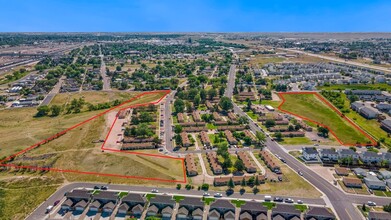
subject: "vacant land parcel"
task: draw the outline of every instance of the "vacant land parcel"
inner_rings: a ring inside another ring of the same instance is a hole
[[[105,120],[104,114],[113,111],[117,111],[120,109],[149,104],[151,103],[155,104],[163,98],[167,93],[166,91],[145,93],[135,97],[128,102],[115,108],[107,110],[82,122],[60,132],[63,135],[53,138],[48,138],[46,142],[42,142],[31,146],[29,150],[18,153],[11,157],[6,159],[3,166],[13,169],[26,169],[32,172],[58,171],[63,173],[84,174],[90,174],[89,180],[93,181],[102,180],[96,176],[105,177],[120,177],[137,180],[151,180],[169,182],[183,182],[184,177],[183,168],[183,160],[180,158],[173,158],[166,156],[141,154],[106,150],[102,151],[101,146],[101,141],[106,135],[109,129]],[[76,180],[85,180],[84,177]]]
[[[359,128],[343,115],[335,109],[332,108],[330,103],[325,100],[317,93],[281,93],[279,94],[283,101],[279,107],[280,110],[299,117],[316,123],[324,127],[328,128],[331,133],[338,139],[341,144],[346,145],[355,145],[362,144],[360,145],[374,144],[372,139]]]

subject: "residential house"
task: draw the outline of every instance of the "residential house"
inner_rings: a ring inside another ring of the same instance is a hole
[[[86,200],[81,200],[75,204],[74,207],[75,211],[81,212],[84,211],[87,206],[88,202],[87,204]]]
[[[181,132],[180,135],[182,139],[182,143],[183,147],[189,147],[191,144],[190,140],[189,140],[187,132]]]
[[[383,179],[391,179],[391,171],[386,170],[382,170],[380,171],[379,172],[379,176]]]
[[[379,115],[378,111],[375,111],[377,110],[371,107],[363,106],[365,107],[361,107],[359,110],[360,115],[361,115],[367,119],[373,119],[377,118],[378,114]]]
[[[301,213],[300,211],[296,209],[293,205],[277,204],[277,206],[273,209],[272,210],[272,219],[276,219],[274,218],[278,216],[282,217],[282,219],[291,219],[296,218],[300,219]]]
[[[191,214],[193,214],[194,211],[196,215],[199,211],[195,211],[197,210],[201,210],[201,214],[203,211],[204,204],[201,200],[201,198],[191,197],[186,197],[180,201],[179,202],[179,207],[177,215],[177,219],[191,219],[192,215],[188,215]],[[202,220],[202,213],[201,216],[197,216],[200,217]],[[181,213],[180,211],[181,209]]]
[[[119,206],[118,210],[117,214],[118,212],[118,214],[123,216],[127,214],[130,208],[128,204],[124,203],[123,203]]]
[[[369,189],[376,190],[386,190],[386,184],[382,181],[380,180],[375,176],[370,175],[364,178],[364,182],[367,186]]]
[[[226,219],[234,220],[235,215],[233,215],[233,219],[231,214],[234,214],[235,212],[235,206],[228,200],[219,199],[217,200],[211,204],[210,205],[210,211],[209,216],[211,220],[213,220],[210,215],[212,211],[217,211],[220,215],[218,219],[222,216],[224,216],[224,219]],[[214,214],[216,214],[215,212]],[[217,220],[216,218],[215,220]]]
[[[81,190],[74,189],[73,191],[66,193],[66,197],[70,199],[74,202],[78,202],[82,200],[89,201],[91,197],[91,191],[83,189]]]
[[[208,132],[202,131],[200,133],[201,140],[205,147],[207,147],[211,146],[211,142],[209,137],[207,133]]]
[[[96,200],[98,200],[101,204],[105,204],[111,202],[113,202],[115,204],[117,203],[118,197],[118,192],[110,191],[99,191],[99,192],[93,195],[93,199]]]
[[[348,176],[350,172],[351,171],[347,168],[343,167],[336,167],[335,169],[335,173],[340,176]]]
[[[112,202],[111,201],[109,202],[105,204],[104,204],[102,208],[103,212],[110,213],[112,213],[113,212],[116,205]]]
[[[237,153],[237,154],[240,160],[242,160],[246,170],[249,173],[254,173],[258,170],[257,169],[255,165],[250,159],[247,153],[242,151],[238,152]]]
[[[202,118],[201,120],[200,112],[197,110],[195,111],[193,111],[192,116],[193,116],[193,120],[196,122],[201,122]]]
[[[354,101],[356,102],[351,103],[350,107],[355,111],[358,112],[360,109],[361,108],[365,106],[363,102],[358,101]]]
[[[70,210],[74,203],[71,199],[70,200],[69,198],[65,200],[61,205],[61,210]]]
[[[317,152],[316,148],[312,147],[303,147],[302,150],[303,158],[308,161],[314,160],[318,160],[318,150]]]
[[[368,174],[367,170],[365,170],[361,168],[355,168],[351,170],[355,173],[354,174],[360,177],[366,177]]]
[[[351,158],[355,161],[357,161],[359,158],[359,154],[354,151],[351,149],[341,149],[337,150],[337,151],[339,155],[339,159],[342,159]]]
[[[391,218],[391,213],[387,212],[370,211],[368,214],[368,220],[390,220]]]
[[[254,219],[261,220],[267,220],[267,215],[268,209],[258,202],[247,201],[244,205],[241,206],[241,213],[239,217],[240,220],[250,220]]]
[[[333,212],[329,209],[324,207],[310,207],[306,214],[305,215],[305,220],[314,220],[312,219],[321,220],[335,220],[336,218],[336,217]]]
[[[89,211],[94,212],[98,212],[98,211],[102,204],[97,200],[93,201],[89,206]]]
[[[274,157],[268,151],[264,150],[260,151],[259,155],[266,164],[270,170],[276,173],[281,173],[279,164],[278,163]]]
[[[334,162],[338,161],[339,155],[336,151],[335,149],[321,149],[319,152],[319,156],[322,161],[330,161]]]
[[[142,194],[132,193],[128,193],[127,195],[122,198],[122,204],[126,204],[128,206],[127,210],[131,209],[132,215],[137,216],[141,216],[141,214],[144,208],[146,201],[145,196],[144,198]],[[125,207],[122,208],[126,208],[126,205]]]
[[[391,133],[391,119],[387,119],[382,121],[381,122],[381,128],[386,131],[386,132]]]
[[[214,174],[221,174],[223,171],[221,166],[218,161],[216,152],[212,151],[213,152],[207,152],[206,154],[209,162],[211,166],[212,170]]]
[[[236,139],[233,135],[231,131],[227,130],[224,131],[224,132],[226,136],[227,140],[230,145],[234,145],[238,144],[238,141]]]
[[[192,154],[186,154],[185,160],[186,168],[186,169],[188,176],[194,176],[198,175],[198,173],[197,166],[195,162],[194,155]]]
[[[183,113],[178,113],[177,115],[178,123],[184,123],[185,122]]]
[[[378,164],[383,160],[383,156],[382,155],[375,152],[369,151],[364,151],[366,152],[362,152],[359,156],[362,162],[366,163],[367,164]]]
[[[353,178],[345,177],[343,178],[343,182],[346,187],[361,188],[362,188],[362,183],[361,179],[357,178]]]

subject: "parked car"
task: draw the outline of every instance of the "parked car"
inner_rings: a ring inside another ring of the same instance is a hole
[[[103,190],[107,190],[109,188],[106,186],[101,186],[100,189]]]
[[[303,176],[303,172],[302,171],[298,171],[298,174],[301,176]]]
[[[50,204],[46,209],[46,213],[49,213],[53,208],[52,204],[51,206]]]
[[[286,198],[285,201],[285,203],[294,203],[294,200],[290,198]]]
[[[222,197],[222,194],[220,193],[216,193],[215,192],[214,197]]]
[[[283,202],[283,198],[279,197],[275,197],[273,201],[276,202]]]
[[[100,189],[100,187],[98,186],[94,186],[94,189]]]
[[[210,194],[206,192],[205,193],[204,191],[203,196],[210,196]]]
[[[369,206],[376,206],[376,203],[371,201],[368,201],[367,204]]]
[[[303,201],[301,200],[297,200],[298,205],[299,204],[303,204]]]
[[[151,192],[153,193],[157,193],[160,192],[156,189],[152,189]]]

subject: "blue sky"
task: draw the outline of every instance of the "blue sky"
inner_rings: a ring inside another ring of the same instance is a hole
[[[88,32],[101,31],[113,32],[117,31],[142,32],[245,32],[391,32],[391,0],[385,0],[250,0],[130,0],[0,0],[0,32],[28,31],[30,32],[43,31],[47,32],[56,31]]]

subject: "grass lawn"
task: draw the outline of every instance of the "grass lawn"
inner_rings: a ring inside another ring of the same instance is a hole
[[[258,115],[255,114],[251,111],[247,111],[249,112],[246,112],[248,116],[249,114],[250,118],[254,119],[252,120],[257,120],[258,119]]]
[[[146,194],[145,196],[148,201],[150,201],[151,198],[155,198],[156,196],[156,194]]]
[[[276,207],[276,203],[272,202],[264,202],[261,204],[269,210],[274,209],[272,208]]]
[[[261,104],[265,105],[269,105],[275,108],[277,108],[281,102],[281,101],[264,100],[262,100]]]
[[[108,92],[100,91],[84,91],[80,93],[63,93],[57,94],[50,104],[51,105],[61,105],[70,102],[75,98],[77,99],[82,98],[87,102],[94,104],[109,102],[113,101],[117,99],[121,101],[125,101],[128,100],[138,94],[140,93],[138,92],[128,92],[112,91]]]
[[[343,143],[347,144],[366,143],[371,141],[367,138],[339,115],[313,94],[284,94],[285,101],[281,108],[282,109],[305,117],[327,126],[334,132]]]
[[[374,190],[373,191],[374,195],[379,196],[387,197],[391,197],[391,192],[389,191]]]
[[[295,137],[289,138],[288,137],[284,138],[280,143],[279,141],[279,144],[284,145],[298,145],[303,144],[307,145],[309,144],[313,144],[313,143],[309,138],[305,137]]]
[[[215,201],[215,199],[210,197],[203,197],[202,200],[206,205],[210,205],[211,203]]]
[[[346,85],[339,85],[321,86],[316,87],[320,90],[344,90],[348,89],[355,90],[382,90],[391,91],[391,86],[387,84],[383,83],[384,84],[364,84]]]
[[[213,130],[217,128],[214,124],[211,123],[207,123],[206,126],[209,130]]]
[[[175,195],[174,194],[173,199],[178,203],[186,197],[183,196]]]
[[[243,205],[246,204],[246,201],[242,200],[231,200],[232,205],[233,204],[238,208],[239,208]]]
[[[118,198],[122,198],[128,195],[128,192],[120,192],[118,196],[120,197]]]
[[[0,219],[24,219],[39,205],[44,201],[52,194],[56,191],[56,190],[63,182],[59,179],[54,179],[42,177],[12,177],[9,179],[4,179],[0,181]]]
[[[309,208],[305,205],[297,204],[293,206],[296,208],[296,209],[302,211],[300,212],[304,212]]]

